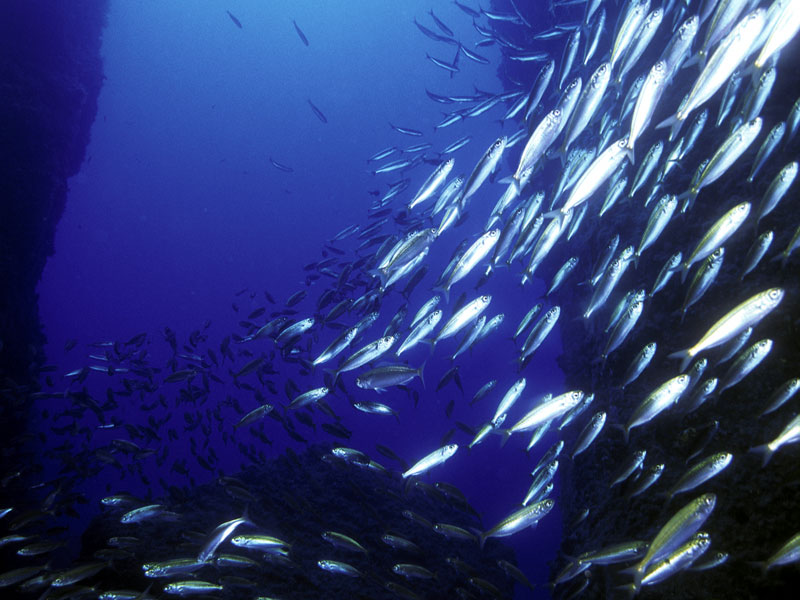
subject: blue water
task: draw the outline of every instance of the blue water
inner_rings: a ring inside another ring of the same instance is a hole
[[[84,366],[95,342],[127,339],[146,331],[149,364],[165,368],[171,354],[162,334],[165,326],[175,331],[180,345],[209,319],[207,346],[215,349],[258,306],[276,311],[296,291],[307,288],[310,294],[297,308],[297,319],[314,313],[316,299],[332,281],[325,278],[307,287],[305,265],[321,259],[324,243],[350,224],[368,225],[367,210],[377,189],[383,195],[398,174],[371,175],[366,158],[386,146],[405,147],[429,140],[439,149],[468,133],[473,141],[456,154],[457,171],[467,174],[493,140],[516,129],[497,122],[507,108],[502,104],[481,117],[433,133],[445,109],[428,99],[425,92],[468,95],[476,88],[500,93],[504,85],[497,76],[498,48],[477,48],[493,64],[479,65],[460,57],[460,72],[453,78],[426,59],[426,52],[449,61],[454,48],[427,40],[414,25],[414,18],[435,30],[427,12],[431,6],[465,44],[481,39],[468,18],[453,2],[351,0],[345,3],[287,1],[187,2],[159,0],[133,3],[112,0],[102,50],[106,78],[83,168],[70,182],[69,200],[39,290],[48,360],[67,370]],[[418,408],[402,390],[379,395],[355,389],[352,373],[344,377],[355,397],[389,403],[401,413],[399,421],[355,412],[341,395],[328,400],[354,435],[346,444],[385,462],[373,447],[383,443],[411,463],[439,446],[442,436],[459,421],[476,428],[490,418],[501,395],[516,380],[515,347],[508,339],[520,318],[545,290],[541,280],[523,289],[506,277],[484,288],[494,294],[488,317],[503,312],[508,316],[502,328],[459,361],[464,395],[451,383],[437,394],[436,383],[451,365],[443,356],[457,344],[449,339],[425,366],[425,388],[417,380],[409,386],[420,394]],[[489,527],[515,509],[528,487],[532,466],[557,438],[549,435],[526,455],[525,440],[513,440],[501,452],[494,436],[467,453],[467,437],[458,430],[454,437],[463,447],[454,458],[426,479],[458,484]],[[161,495],[158,477],[181,486],[189,480],[169,470],[175,460],[187,459],[193,482],[213,481],[220,472],[231,474],[248,462],[231,443],[225,447],[217,431],[210,438],[219,458],[215,474],[200,468],[191,456],[187,435],[169,445],[165,464],[144,463],[151,485],[144,485],[138,477],[106,470],[84,485],[93,502],[109,490]],[[544,584],[561,535],[558,508],[535,529],[507,538],[530,580]],[[554,359],[562,350],[555,330],[525,372],[530,393],[560,392],[563,384]],[[430,295],[430,287],[464,233],[456,228],[431,258],[431,272],[410,298],[408,320]],[[286,447],[303,448],[268,418],[262,429],[275,443],[267,447],[243,430],[237,435],[274,458]],[[284,383],[290,377],[303,391],[322,384],[322,373],[304,377],[288,362],[274,379],[280,395],[274,401],[285,406]],[[247,411],[257,405],[251,394],[234,388],[226,375],[226,385],[214,385],[211,403],[235,395]],[[483,205],[474,218],[482,222],[504,186],[487,182]],[[494,394],[472,409],[467,402],[483,382],[498,378]],[[86,445],[96,449],[125,434],[117,430],[94,430]],[[130,404],[114,413],[129,424],[144,424],[149,414]],[[381,332],[402,300],[397,293],[386,301],[374,331]],[[92,372],[88,385],[101,399],[112,379]],[[408,194],[422,183],[432,166],[412,170]],[[424,138],[404,136],[392,130],[389,123],[424,131]],[[322,350],[339,330],[321,330],[313,350]],[[299,431],[311,441],[340,441],[301,426]],[[274,344],[266,339],[248,347],[252,352],[271,351]],[[473,280],[453,290],[451,303],[465,290],[472,297]],[[419,347],[408,356],[417,366],[428,353]],[[294,19],[311,42],[307,48],[294,30]],[[181,384],[170,384],[158,391],[172,398]],[[269,157],[294,169],[289,174],[272,167]],[[308,99],[326,115],[326,124],[313,115]],[[240,416],[223,406],[225,418],[232,424]],[[450,419],[444,409],[453,397],[457,404]],[[79,346],[65,353],[65,343],[74,338]],[[94,504],[83,509],[87,519],[98,510]],[[181,411],[176,411],[171,424],[181,427]],[[226,15],[226,8],[242,23],[241,29]],[[265,290],[277,301],[276,307],[265,302]]]

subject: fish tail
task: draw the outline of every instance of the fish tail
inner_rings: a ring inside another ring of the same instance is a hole
[[[611,424],[611,427],[620,431],[623,435],[624,440],[627,445],[629,441],[629,436],[630,428],[625,426],[624,424]]]
[[[767,465],[769,461],[774,453],[774,450],[770,449],[768,444],[764,444],[752,448],[748,451],[754,453],[761,455],[762,461],[762,468]]]
[[[626,147],[625,152],[627,157],[632,165],[635,165],[635,157],[633,144],[628,144],[630,145]]]
[[[511,436],[511,431],[508,429],[504,429],[499,431],[499,432],[501,436],[501,449],[506,444],[508,440]]]
[[[689,349],[679,351],[675,352],[668,355],[668,358],[673,359],[680,359],[681,361],[680,371],[682,372],[685,370],[693,355]]]

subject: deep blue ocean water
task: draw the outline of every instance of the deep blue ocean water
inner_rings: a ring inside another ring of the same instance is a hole
[[[434,28],[427,12],[431,7],[465,43],[480,39],[466,15],[450,2],[378,2],[359,0],[345,3],[275,2],[196,3],[189,9],[184,2],[112,2],[102,49],[106,79],[82,172],[71,179],[68,203],[39,291],[49,360],[67,369],[83,367],[89,342],[126,339],[146,331],[154,365],[170,357],[161,332],[167,326],[182,340],[209,319],[209,346],[213,348],[251,311],[266,304],[264,290],[280,304],[305,285],[304,265],[320,259],[323,244],[351,223],[366,226],[371,189],[385,193],[396,174],[371,175],[367,158],[382,148],[430,141],[440,148],[467,134],[473,141],[457,153],[458,171],[468,173],[494,138],[515,131],[496,122],[506,110],[504,103],[483,116],[433,133],[444,110],[426,97],[425,88],[439,94],[473,94],[475,89],[503,91],[496,74],[497,48],[479,49],[493,64],[483,65],[460,59],[461,71],[453,78],[426,59],[426,51],[451,61],[452,46],[436,46],[415,28],[414,18]],[[404,392],[392,391],[375,398],[400,410],[400,421],[357,413],[341,398],[330,400],[355,435],[347,444],[375,455],[374,443],[384,443],[411,463],[439,446],[441,437],[459,420],[475,428],[491,417],[500,395],[516,380],[510,336],[517,324],[509,317],[500,331],[460,359],[464,396],[452,383],[436,394],[436,382],[451,364],[439,356],[425,364],[425,390],[418,381],[411,385],[421,396],[416,410]],[[491,438],[468,453],[465,448],[429,479],[457,483],[489,526],[510,512],[528,488],[529,472],[556,437],[548,436],[527,456],[523,445],[498,453],[499,439]],[[531,580],[544,581],[561,534],[557,510],[533,530],[509,539]],[[553,358],[561,351],[556,330],[525,372],[531,389],[558,393],[562,380]],[[541,280],[523,289],[507,280],[494,296],[489,314],[523,315],[544,290]],[[169,469],[173,461],[187,457],[194,480],[199,483],[215,478],[195,463],[184,440],[170,444],[164,467],[146,466],[145,471],[181,485],[187,480]],[[412,295],[408,319],[430,295],[430,283],[463,236],[456,228],[427,278]],[[133,476],[118,482],[112,472],[87,486],[144,494],[148,488]],[[219,456],[219,469],[231,473],[245,461],[233,446],[224,447],[217,435],[212,442]],[[263,449],[268,457],[279,454],[283,445],[302,448],[269,419],[263,429],[276,443]],[[484,382],[498,378],[496,393],[471,410],[466,403]],[[283,396],[283,375],[292,376],[303,389],[321,385],[321,377],[300,378],[287,367],[275,380]],[[298,318],[312,313],[322,285],[315,286],[300,306]],[[408,194],[424,181],[430,166],[414,169]],[[93,432],[90,445],[108,444],[119,432]],[[121,412],[132,423],[143,423],[148,414],[132,407]],[[422,138],[397,134],[388,123],[424,131]],[[387,323],[399,301],[395,298],[381,311],[380,330]],[[337,332],[327,330],[314,348],[324,348]],[[428,350],[418,348],[410,354],[412,365],[424,359]],[[89,376],[101,395],[106,385],[100,373]],[[309,98],[329,121],[323,124],[309,108]],[[310,41],[306,48],[293,28],[294,19]],[[289,174],[272,167],[269,157],[295,170]],[[238,391],[230,385],[214,392],[215,399]],[[458,402],[451,419],[444,412],[451,397]],[[78,348],[64,353],[66,341],[78,339]],[[457,344],[450,339],[440,345],[442,355]],[[244,407],[255,408],[255,402],[239,392]],[[242,22],[240,30],[225,13],[228,9]],[[359,398],[374,399],[375,393],[355,390]],[[487,184],[493,197],[506,186]],[[272,341],[256,343],[268,351]]]

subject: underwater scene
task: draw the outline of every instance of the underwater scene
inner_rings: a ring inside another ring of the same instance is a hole
[[[0,457],[0,598],[136,600],[179,598],[255,599],[787,599],[800,584],[800,182],[800,6],[796,0],[33,0],[8,0],[0,10],[0,82],[2,294],[0,298]]]

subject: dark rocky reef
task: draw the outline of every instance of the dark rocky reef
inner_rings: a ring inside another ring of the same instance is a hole
[[[468,506],[448,498],[431,486],[407,485],[396,473],[345,463],[317,445],[299,456],[291,451],[261,466],[250,467],[221,482],[187,489],[172,488],[172,498],[163,501],[169,510],[180,515],[174,519],[128,524],[120,523],[121,510],[111,511],[93,520],[82,538],[82,560],[95,561],[97,556],[112,557],[111,568],[101,571],[93,582],[97,589],[144,589],[152,582],[155,595],[166,583],[189,576],[154,580],[144,577],[141,564],[180,558],[195,558],[211,530],[224,521],[237,518],[246,511],[258,528],[241,525],[233,534],[258,533],[274,536],[291,544],[288,559],[269,558],[262,553],[236,547],[228,540],[218,547],[217,553],[245,555],[261,563],[258,568],[204,566],[193,574],[197,579],[225,584],[219,598],[268,596],[277,598],[372,599],[410,597],[384,588],[391,581],[427,599],[456,597],[461,586],[477,597],[480,593],[467,578],[480,577],[495,586],[503,597],[511,598],[514,582],[497,565],[499,558],[513,562],[513,551],[496,540],[489,540],[482,551],[474,540],[449,539],[402,514],[408,509],[432,522],[443,522],[464,527],[481,527]],[[367,554],[335,547],[320,536],[326,531],[335,531],[353,537],[367,550]],[[391,571],[395,563],[419,564],[436,574],[436,579],[405,579]],[[321,559],[344,561],[359,570],[363,577],[351,577],[322,570],[316,563]],[[387,531],[412,541],[421,549],[421,553],[396,550],[380,540]],[[140,540],[109,552],[108,540],[116,536],[131,536]],[[462,571],[454,568],[452,558],[459,558]]]
[[[35,289],[48,256],[52,255],[55,229],[65,206],[68,178],[77,173],[83,161],[97,107],[97,99],[104,78],[100,54],[101,34],[106,20],[107,0],[6,0],[0,9],[0,176],[3,198],[0,204],[0,237],[2,241],[0,311],[0,374],[22,382],[28,380],[30,366],[40,360],[43,337],[40,328]]]
[[[0,4],[0,282],[0,378],[4,391],[0,434],[7,440],[0,461],[0,471],[7,473],[24,462],[19,455],[22,445],[17,435],[24,429],[29,404],[20,400],[20,392],[8,388],[33,382],[43,360],[42,347],[44,340],[39,321],[36,287],[48,256],[52,255],[55,229],[64,209],[67,193],[67,179],[77,173],[83,161],[97,107],[97,100],[103,79],[100,45],[107,9],[107,0],[6,0]],[[0,491],[0,499],[10,492],[4,485]]]

